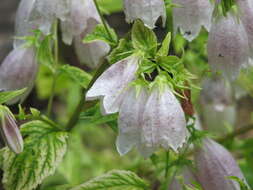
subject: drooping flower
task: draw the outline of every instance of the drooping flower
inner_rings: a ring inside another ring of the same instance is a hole
[[[235,79],[238,75],[241,67],[248,65],[249,55],[249,51],[248,38],[244,28],[242,24],[236,17],[229,13],[228,13],[226,17],[222,16],[216,19],[212,25],[209,35],[208,43],[207,47],[208,51],[208,57],[209,63],[212,68],[217,71],[222,71],[225,77],[231,80]]]
[[[126,58],[114,64],[105,71],[96,81],[87,93],[86,95],[86,99],[89,100],[101,99],[102,101],[101,106],[101,110],[103,114],[110,114],[115,113],[119,111],[119,108],[122,102],[122,98],[124,97],[124,93],[128,86],[130,82],[134,80],[135,78],[135,74],[138,68],[139,57],[135,55]]]
[[[124,0],[124,10],[126,17],[126,21],[130,23],[136,20],[137,19],[141,19],[146,26],[150,28],[154,28],[155,26],[155,24],[159,17],[161,16],[163,20],[163,24],[165,25],[166,18],[166,14],[165,5],[163,0],[137,0],[139,1],[133,0]]]
[[[152,151],[148,151],[144,150],[141,144],[140,145],[141,141],[142,123],[142,118],[145,106],[148,96],[148,92],[147,88],[141,86],[141,90],[138,94],[137,89],[136,87],[130,87],[125,96],[120,107],[119,114],[118,122],[119,134],[116,141],[117,149],[121,156],[127,153],[135,146],[137,146],[139,151],[146,157],[146,154],[150,154],[149,152],[153,153],[153,148]]]
[[[220,189],[225,190],[240,190],[240,187],[238,183],[227,178],[233,176],[234,176],[246,182],[244,177],[241,171],[233,157],[224,147],[214,141],[210,139],[205,139],[203,143],[203,147],[198,150],[195,154],[195,159],[197,170],[197,178],[200,183],[205,190],[216,190]]]
[[[9,91],[21,89],[27,87],[27,92],[22,95],[22,96],[17,98],[17,99],[10,102],[8,103],[15,103],[20,100],[23,101],[28,94],[32,88],[35,80],[38,68],[38,64],[36,63],[34,49],[32,48],[19,48],[12,50],[0,66],[0,89],[5,91]]]
[[[96,68],[99,64],[102,58],[107,55],[110,50],[109,45],[104,42],[100,41],[96,41],[89,43],[84,43],[83,38],[94,30],[97,24],[101,23],[99,15],[93,0],[72,0],[71,5],[70,16],[66,20],[61,23],[62,34],[64,43],[70,45],[74,38],[74,44],[76,52],[80,62],[85,64],[91,68]]]
[[[204,26],[208,32],[210,30],[211,26],[212,15],[214,7],[209,0],[173,0],[173,4],[178,4],[179,6],[174,8],[173,11],[173,18],[174,28],[175,32],[179,29],[182,35],[189,41],[191,41],[197,37],[200,31],[202,26]]]
[[[70,11],[70,0],[34,0],[31,2],[33,5],[28,21],[34,24],[38,24],[39,22],[39,28],[43,33],[48,34],[50,33],[53,24],[55,23],[56,19],[61,19],[59,20],[64,21],[69,17]]]
[[[202,90],[200,95],[201,111],[201,118],[203,123],[203,127],[211,132],[215,133],[220,135],[228,132],[228,126],[233,127],[235,123],[236,113],[236,107],[231,86],[222,76],[216,75],[211,78],[205,79],[202,86]]]
[[[253,57],[253,1],[251,0],[236,0],[237,4],[239,5],[240,13],[240,17],[247,33],[249,44],[250,50],[250,54],[251,60]]]
[[[143,115],[142,134],[141,139],[141,143],[145,145],[145,147],[152,148],[157,148],[162,147],[165,149],[172,149],[177,152],[179,148],[181,148],[186,141],[188,136],[188,132],[186,126],[186,122],[184,112],[179,102],[175,96],[166,84],[162,89],[157,86],[153,87],[151,94],[148,98]]]
[[[21,153],[23,150],[23,141],[22,137],[20,133],[14,117],[11,112],[7,107],[0,105],[0,114],[1,126],[0,128],[1,134],[6,144],[11,150],[17,154]]]
[[[80,62],[86,65],[91,68],[96,68],[100,63],[102,58],[106,56],[110,50],[110,46],[104,42],[100,41],[96,41],[88,43],[86,43],[82,42],[83,38],[88,34],[93,31],[93,30],[98,23],[97,21],[93,20],[89,20],[87,23],[88,28],[81,34],[80,35],[75,37],[74,40],[74,42],[75,50]]]
[[[183,184],[188,187],[194,188],[193,182],[194,183],[198,182],[194,174],[191,170],[190,168],[186,167],[185,167],[181,173],[181,175],[180,173],[181,179],[177,179],[176,177],[173,178],[171,183],[168,189],[169,190],[184,190]]]

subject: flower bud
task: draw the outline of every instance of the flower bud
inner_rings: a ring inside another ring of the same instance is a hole
[[[187,186],[188,187],[194,188],[193,182],[194,183],[198,182],[197,181],[197,180],[193,173],[190,169],[186,167],[187,168],[184,168],[181,174],[180,173],[181,179],[179,178],[174,177],[172,180],[172,181],[168,189],[169,190],[184,190],[183,184]]]
[[[203,124],[203,127],[211,132],[215,133],[220,135],[228,132],[228,126],[235,126],[236,111],[236,107],[231,86],[225,79],[220,76],[216,75],[214,77],[210,78],[204,80],[202,90],[200,95],[201,111],[201,116]]]
[[[35,60],[35,54],[33,49],[31,48],[18,48],[13,50],[12,50],[9,55],[8,55],[0,66],[0,89],[5,91],[9,91],[16,90],[24,88],[28,88],[26,93],[11,102],[9,102],[10,104],[15,103],[20,100],[24,100],[27,95],[32,88],[35,79],[37,74],[38,66]]]
[[[117,145],[117,149],[121,156],[122,155],[123,155],[130,151],[134,146],[140,146],[141,129],[142,121],[142,117],[144,110],[145,105],[148,97],[148,91],[145,87],[141,87],[141,89],[139,93],[137,93],[137,91],[136,87],[130,87],[126,94],[120,107],[118,123],[119,133],[116,144]],[[146,154],[142,152],[142,148],[139,148],[140,151],[145,158]]]
[[[249,51],[248,40],[247,35],[243,26],[239,20],[234,16],[232,14],[228,13],[226,17],[222,16],[216,19],[212,25],[211,30],[209,34],[208,44],[207,46],[209,63],[212,68],[217,71],[222,71],[225,77],[231,80],[235,79],[239,75],[240,68],[248,64],[249,56]]]
[[[0,105],[0,110],[1,128],[1,133],[5,142],[10,149],[17,154],[21,153],[23,150],[23,141],[22,137],[20,133],[14,117],[11,112],[7,107]]]
[[[179,102],[174,95],[167,85],[166,85],[163,90],[156,86],[153,89],[149,97],[145,106],[145,110],[143,114],[142,135],[142,143],[147,147],[157,148],[162,147],[168,150],[170,148],[177,152],[179,148],[183,146],[187,139],[188,133],[186,126],[186,122],[184,113],[182,108]]]
[[[137,19],[141,19],[146,26],[150,28],[154,28],[155,26],[155,24],[159,17],[161,16],[163,20],[163,24],[165,25],[166,17],[166,12],[165,5],[163,0],[124,0],[124,10],[126,17],[126,21],[130,23],[136,20]]]
[[[220,189],[225,190],[240,190],[240,187],[238,183],[234,181],[229,179],[229,177],[233,176],[237,177],[242,180],[245,180],[243,175],[241,171],[233,157],[224,147],[210,139],[206,139],[203,143],[203,147],[196,151],[195,155],[195,159],[197,170],[197,178],[199,182],[205,190],[216,190]]]
[[[124,97],[124,92],[128,86],[130,82],[134,80],[135,78],[135,74],[138,68],[139,57],[133,55],[131,56],[126,58],[114,64],[105,71],[96,81],[87,93],[86,95],[86,99],[89,100],[101,99],[102,101],[101,106],[101,110],[103,114],[110,114],[115,113],[119,111],[119,108],[122,102],[122,98]]]
[[[210,2],[210,0],[173,0],[173,3],[177,4],[180,6],[173,9],[173,17],[174,29],[176,32],[179,28],[181,33],[188,41],[191,41],[197,37],[200,31],[202,26],[204,26],[205,27],[207,31],[209,31],[211,27],[211,23],[212,15],[214,7]]]

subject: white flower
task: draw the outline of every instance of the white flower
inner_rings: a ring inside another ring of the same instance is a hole
[[[131,56],[126,58],[114,64],[103,73],[97,80],[87,93],[86,98],[88,100],[101,99],[102,101],[101,105],[102,113],[105,114],[110,114],[118,112],[125,91],[129,84],[129,83],[135,79],[135,74],[138,68],[139,57],[138,57],[134,55]]]
[[[205,79],[202,86],[202,90],[200,95],[201,109],[201,116],[203,123],[204,128],[210,131],[220,135],[228,132],[228,126],[235,126],[236,111],[236,107],[231,86],[225,79],[220,76],[215,76],[212,78]]]
[[[189,41],[191,41],[197,37],[200,31],[202,26],[204,26],[205,27],[207,31],[209,31],[211,26],[212,15],[214,7],[210,2],[210,0],[173,0],[173,3],[177,4],[181,7],[175,7],[173,10],[173,21],[175,33],[179,28],[183,36]]]
[[[203,143],[203,147],[198,150],[195,154],[195,159],[197,170],[197,176],[198,180],[202,186],[206,190],[212,190],[216,189],[229,190],[240,190],[240,187],[238,183],[227,178],[233,176],[237,177],[243,180],[245,180],[243,175],[241,171],[233,157],[224,147],[210,139],[206,139]]]
[[[97,68],[101,62],[102,58],[106,56],[110,50],[110,46],[106,43],[102,41],[96,41],[88,43],[86,43],[82,42],[83,38],[94,29],[94,27],[98,24],[97,21],[90,19],[87,23],[88,28],[81,34],[78,36],[74,37],[74,42],[75,50],[80,62],[86,65],[91,68]]]
[[[152,148],[157,148],[162,147],[168,150],[168,149],[172,148],[176,153],[180,147],[181,148],[187,139],[188,133],[186,126],[186,122],[184,112],[179,102],[175,96],[170,89],[166,86],[162,92],[158,87],[154,87],[147,101],[143,115],[142,134],[141,139],[141,143],[145,145],[145,147]]]
[[[212,68],[217,71],[222,71],[225,77],[231,80],[233,80],[238,76],[240,69],[248,64],[249,56],[249,51],[248,40],[247,35],[243,26],[239,20],[235,17],[232,14],[228,13],[226,18],[222,16],[216,19],[212,25],[209,35],[208,43],[207,47],[208,51],[208,57],[209,63]]]
[[[67,17],[69,17],[70,11],[70,0],[30,0],[33,5],[29,18],[30,23],[38,24],[39,22],[39,29],[45,33],[45,34],[49,34],[51,30],[52,24],[57,20],[55,19],[59,19],[62,21],[66,20]]]
[[[17,125],[14,117],[8,108],[4,106],[0,105],[0,115],[1,125],[0,130],[1,128],[1,134],[6,144],[11,150],[17,154],[21,153],[23,150],[23,140],[18,127]]]
[[[166,12],[165,7],[164,0],[124,0],[124,10],[126,17],[126,21],[128,22],[132,22],[137,19],[141,19],[146,26],[150,28],[154,28],[155,26],[155,24],[159,17],[161,16],[163,20],[163,24],[165,25],[166,17]]]
[[[123,155],[130,151],[134,146],[138,146],[140,151],[140,153],[143,148],[140,143],[141,141],[140,136],[141,138],[142,126],[142,118],[145,106],[148,96],[148,90],[144,87],[142,87],[140,92],[138,94],[135,87],[130,87],[125,96],[120,107],[118,122],[119,133],[116,144],[117,145],[117,149],[121,156],[122,155]],[[142,155],[146,157],[146,153],[142,153]],[[153,151],[152,149],[151,153],[151,155]]]
[[[71,0],[70,11],[70,15],[63,21],[61,25],[62,27],[63,39],[64,43],[68,44],[70,45],[74,36],[78,36],[82,33],[88,29],[90,33],[96,25],[96,24],[100,23],[100,18],[97,10],[93,1],[94,0]]]
[[[250,54],[251,60],[253,57],[253,1],[251,0],[236,0],[237,4],[238,3],[240,10],[240,17],[247,33],[248,37],[249,44],[250,50]]]
[[[0,66],[0,89],[5,91],[9,91],[21,89],[27,87],[27,92],[16,100],[14,100],[9,103],[15,103],[19,100],[24,100],[26,96],[27,96],[33,85],[35,80],[38,68],[38,66],[35,59],[35,54],[33,49],[32,48],[28,48],[24,49],[22,48],[19,48],[12,50],[9,55],[8,55]]]

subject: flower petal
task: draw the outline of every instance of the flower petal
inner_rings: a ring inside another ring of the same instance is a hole
[[[135,79],[135,74],[137,70],[138,66],[138,62],[139,58],[135,56],[131,56],[118,62],[114,64],[101,75],[87,93],[86,98],[88,100],[102,99],[102,113],[105,114],[110,114],[115,113],[119,111],[119,107],[121,103],[124,96],[124,92],[128,86],[128,85],[131,81]]]
[[[126,21],[130,23],[136,20],[137,19],[141,19],[146,26],[150,28],[154,28],[156,22],[160,16],[163,18],[163,24],[165,25],[166,18],[166,14],[165,5],[163,0],[137,0],[139,1],[133,0],[124,0],[124,10],[126,17]]]
[[[180,5],[180,7],[175,7],[173,10],[173,20],[175,33],[179,28],[183,36],[189,41],[191,41],[197,37],[200,31],[202,26],[204,26],[209,32],[211,25],[212,14],[214,7],[210,2],[209,0],[173,0],[173,3]]]
[[[142,115],[148,95],[147,89],[143,88],[142,89],[140,93],[141,94],[137,94],[135,87],[131,87],[126,93],[126,96],[125,96],[119,111],[119,117],[118,121],[119,135],[116,143],[118,152],[122,155],[123,155],[130,151],[133,146],[135,146],[140,143],[140,137],[141,125]]]
[[[244,177],[241,171],[236,162],[230,153],[222,146],[210,139],[206,139],[201,149],[195,153],[195,160],[197,168],[197,177],[203,188],[206,190],[220,189],[225,190],[240,190],[239,184],[236,182],[228,179],[229,176],[234,176],[238,177],[244,181]]]
[[[230,14],[228,14],[227,17],[222,17],[218,18],[213,24],[209,36],[207,50],[208,48],[208,57],[210,66],[215,70],[222,71],[225,77],[233,81],[238,75],[241,67],[248,65],[249,55],[249,51],[248,40],[247,35],[244,28],[240,22],[238,22],[238,19]]]
[[[166,87],[165,91],[160,93],[158,88],[155,88],[148,99],[145,109],[143,117],[142,139],[142,143],[143,143],[148,147],[157,147],[161,146],[166,149],[172,148],[176,152],[178,148],[182,147],[187,138],[188,133],[186,127],[186,122],[183,110],[180,104],[172,92]]]

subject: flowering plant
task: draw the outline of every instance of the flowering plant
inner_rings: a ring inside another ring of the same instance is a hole
[[[131,190],[150,190],[249,190],[253,188],[252,156],[252,135],[253,123],[250,115],[252,111],[252,83],[253,4],[251,0],[121,0],[104,1],[100,0],[21,0],[16,15],[13,49],[6,57],[0,66],[0,128],[3,145],[0,154],[3,188],[7,190]],[[125,20],[130,30],[122,32],[120,27],[112,27],[113,15],[118,11],[125,14]],[[245,98],[251,102],[244,105]]]

